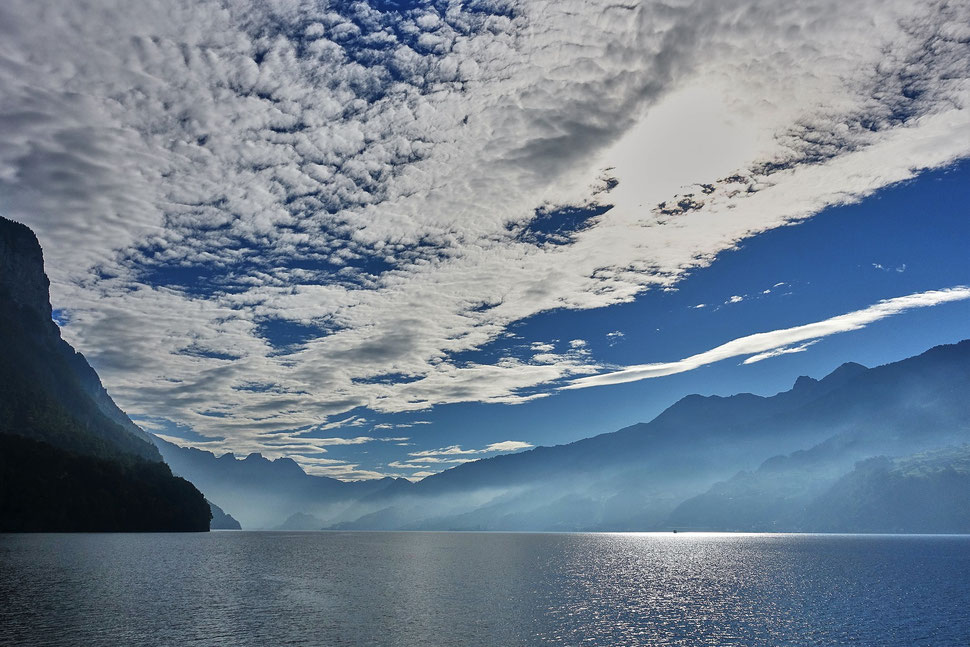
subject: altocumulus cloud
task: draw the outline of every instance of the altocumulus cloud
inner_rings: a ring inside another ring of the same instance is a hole
[[[172,420],[239,452],[280,447],[325,471],[330,464],[311,433],[359,408],[394,413],[465,401],[516,403],[546,395],[564,380],[603,380],[595,361],[579,347],[478,364],[455,358],[502,337],[511,323],[553,308],[586,309],[628,301],[646,289],[668,287],[738,242],[970,154],[970,5],[935,1],[729,0],[603,4],[582,1],[435,2],[404,10],[379,2],[221,1],[7,0],[0,11],[0,210],[36,229],[45,248],[55,304],[70,314],[64,335],[90,358],[121,405],[137,417]],[[538,215],[571,205],[597,210],[586,225],[553,238],[529,234]],[[703,144],[704,161],[682,157],[694,139]],[[281,327],[302,333],[286,341],[273,331]]]

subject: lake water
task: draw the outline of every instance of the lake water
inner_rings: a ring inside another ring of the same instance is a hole
[[[819,645],[970,645],[970,537],[687,534],[319,533],[217,532],[206,534],[0,535],[0,645],[376,645],[401,646],[630,645],[804,646]]]

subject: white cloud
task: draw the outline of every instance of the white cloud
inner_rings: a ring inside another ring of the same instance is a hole
[[[750,364],[782,355],[804,352],[811,346],[820,341],[816,339],[796,346],[786,346],[774,349],[746,358],[742,363],[745,364]]]
[[[455,2],[400,12],[361,2],[347,10],[326,4],[148,0],[143,2],[8,0],[0,12],[0,211],[35,228],[44,246],[55,305],[71,314],[63,335],[90,358],[118,403],[135,416],[174,420],[236,451],[257,450],[270,440],[307,453],[323,445],[294,431],[355,425],[337,420],[360,408],[383,412],[417,411],[452,402],[520,403],[547,396],[557,383],[601,370],[592,358],[576,352],[537,351],[538,358],[461,361],[455,357],[503,338],[511,324],[549,310],[598,308],[629,301],[647,289],[666,289],[750,236],[791,223],[970,154],[970,70],[964,35],[970,5],[903,0],[715,1],[598,6],[579,0],[521,2],[511,12]],[[614,204],[577,231],[536,236],[536,209]],[[299,343],[274,346],[270,321],[311,330]]]
[[[462,455],[466,455],[482,453],[484,451],[472,449],[466,450],[457,445],[452,446],[429,450],[425,450],[413,452],[409,452],[408,456],[417,457],[428,457],[441,456]]]
[[[486,448],[479,449],[464,449],[459,445],[455,445],[442,448],[412,452],[408,456],[424,459],[431,457],[483,454],[498,452],[510,452],[533,447],[531,443],[520,441],[507,440],[489,444]]]
[[[688,371],[729,358],[747,355],[752,355],[744,363],[751,363],[782,354],[803,351],[812,343],[830,335],[857,330],[885,318],[917,308],[923,308],[961,300],[970,299],[970,287],[959,286],[954,288],[923,292],[881,301],[870,307],[809,324],[750,335],[733,340],[707,351],[673,362],[654,363],[632,366],[613,372],[576,379],[562,389],[574,389],[623,383],[676,374]]]
[[[482,452],[507,452],[516,451],[533,447],[532,444],[520,441],[503,441],[488,445]]]
[[[387,466],[394,469],[411,470],[422,470],[406,476],[412,480],[418,480],[438,472],[429,470],[436,468],[440,471],[461,464],[477,460],[481,455],[514,452],[534,447],[533,444],[521,441],[508,440],[492,443],[481,449],[465,449],[458,445],[428,450],[409,452],[406,460],[389,462]]]
[[[316,444],[322,446],[356,445],[370,442],[378,440],[372,437],[360,436],[361,437],[347,438],[316,438],[311,440]]]
[[[317,458],[297,455],[293,458],[308,475],[323,476],[344,480],[371,480],[383,478],[388,475],[378,471],[360,468],[359,464],[351,462],[324,458]]]
[[[902,273],[906,271],[906,264],[904,263],[899,266],[893,267],[888,267],[878,263],[872,263],[872,267],[878,270],[887,272],[894,271],[898,273]]]

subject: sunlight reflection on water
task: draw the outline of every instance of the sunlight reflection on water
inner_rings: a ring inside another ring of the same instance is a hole
[[[698,534],[352,533],[236,533],[177,535],[0,535],[0,644],[7,645],[443,645],[801,645],[970,645],[970,537]]]

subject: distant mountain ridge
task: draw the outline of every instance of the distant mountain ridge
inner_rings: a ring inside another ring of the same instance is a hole
[[[113,402],[88,362],[60,337],[58,326],[53,322],[41,247],[32,231],[24,225],[0,218],[0,409],[0,530],[47,531],[208,530],[210,511],[201,494],[188,481],[174,477],[148,435],[138,428]]]
[[[970,441],[970,341],[933,348],[922,355],[872,369],[846,363],[821,380],[799,377],[792,389],[767,398],[746,393],[728,397],[686,396],[651,421],[561,446],[547,447],[465,464],[422,480],[412,491],[355,520],[338,522],[341,528],[386,528],[550,530],[652,530],[691,526],[712,530],[737,528],[742,513],[723,499],[708,507],[704,515],[686,518],[682,505],[718,482],[752,470],[769,458],[818,447],[838,456],[826,462],[833,474],[816,482],[818,496],[859,459],[882,453],[900,455]],[[803,515],[782,516],[759,522],[759,529],[806,529]],[[480,492],[486,500],[479,504],[453,506],[454,493]],[[761,497],[776,491],[768,487],[758,491]]]
[[[379,492],[401,486],[410,487],[410,483],[402,479],[388,479],[354,482],[344,482],[333,478],[306,474],[296,462],[288,458],[267,459],[257,452],[240,459],[229,453],[217,456],[211,452],[194,448],[183,448],[162,438],[154,437],[155,444],[174,473],[189,479],[209,498],[230,510],[246,529],[273,528],[284,524],[293,515],[303,515],[302,529],[306,524],[306,519],[313,515],[328,517],[358,500]]]
[[[897,527],[913,533],[913,524],[861,517],[858,505],[843,505],[839,517],[819,515],[819,502],[864,491],[845,483],[874,482],[878,472],[868,469],[849,479],[858,462],[880,457],[890,461],[905,461],[928,452],[953,450],[970,442],[970,340],[933,348],[920,355],[871,369],[848,361],[821,379],[799,376],[792,388],[774,395],[685,396],[651,421],[564,445],[538,448],[463,464],[412,484],[401,479],[349,484],[303,474],[296,464],[251,457],[243,460],[159,444],[168,461],[193,480],[227,492],[247,481],[243,474],[252,467],[263,471],[258,483],[269,483],[269,471],[284,468],[288,478],[247,492],[251,506],[275,510],[276,516],[265,514],[261,527],[307,527],[318,523],[337,529],[507,530],[807,530]],[[925,480],[901,479],[886,477],[915,496],[928,491]],[[934,528],[945,527],[946,513],[936,515]],[[234,506],[242,515],[247,503],[242,497]],[[223,467],[237,474],[215,477]],[[953,512],[952,528],[963,527]],[[960,485],[962,476],[946,481]],[[882,499],[868,495],[871,505]]]
[[[717,396],[688,395],[669,407],[648,423],[638,423],[613,432],[602,434],[563,445],[537,448],[527,451],[464,464],[426,478],[418,484],[420,490],[433,491],[448,482],[448,487],[503,485],[520,480],[530,481],[536,474],[561,471],[565,469],[583,472],[596,472],[598,463],[612,467],[628,463],[642,465],[647,447],[684,445],[686,439],[716,428],[723,433],[796,410],[841,387],[869,369],[854,363],[845,363],[820,381],[802,375],[791,390],[767,397],[744,393],[725,397]],[[692,459],[696,459],[696,446],[685,445]]]

